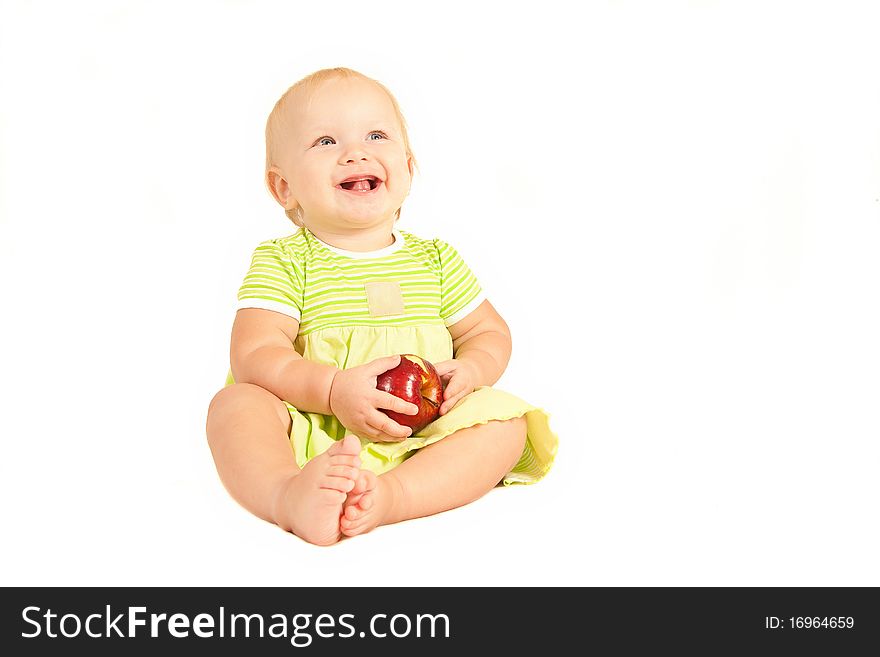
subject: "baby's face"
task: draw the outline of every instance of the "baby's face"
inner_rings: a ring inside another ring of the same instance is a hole
[[[407,157],[397,117],[390,99],[379,87],[367,80],[351,78],[325,81],[313,94],[310,103],[299,98],[290,112],[287,137],[280,159],[280,175],[288,184],[289,194],[285,201],[285,208],[292,209],[299,205],[302,209],[303,223],[312,230],[349,234],[358,229],[374,227],[386,222],[391,225],[411,186],[412,176],[411,162]],[[346,182],[367,177],[368,182]]]

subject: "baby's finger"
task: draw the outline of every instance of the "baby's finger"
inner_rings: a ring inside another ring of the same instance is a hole
[[[444,389],[443,393],[444,399],[448,399],[457,395],[459,395],[463,392],[464,386],[463,382],[459,379],[453,378],[449,383]]]
[[[379,435],[373,436],[379,440],[384,441],[392,440],[397,441],[405,439],[411,434],[411,428],[402,426],[383,413],[377,411],[367,417],[367,424]]]
[[[455,361],[453,360],[447,360],[439,363],[434,364],[435,369],[440,377],[442,377],[446,375],[454,369]]]
[[[407,415],[416,415],[419,411],[419,407],[412,403],[406,401],[392,394],[378,391],[375,407],[384,409]]]
[[[381,442],[381,432],[368,424],[363,425],[365,426],[360,427],[356,430],[352,429],[351,432],[355,434],[359,438],[372,442]]]
[[[440,408],[440,414],[443,415],[450,411],[456,404],[464,395],[463,394],[459,394],[451,397],[446,397],[443,403]]]
[[[396,367],[400,362],[400,355],[395,355],[377,359],[368,363],[364,366],[369,374],[376,376]]]

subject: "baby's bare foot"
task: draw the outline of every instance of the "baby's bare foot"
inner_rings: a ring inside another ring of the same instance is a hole
[[[279,501],[278,524],[310,543],[321,545],[329,545],[335,543],[341,538],[340,519],[348,493],[353,490],[361,472],[359,455],[361,448],[360,439],[350,435],[331,446],[328,450],[309,461],[300,472],[286,482]]]
[[[370,531],[381,523],[390,508],[393,498],[392,492],[386,479],[366,470],[362,470],[357,483],[345,502],[342,516],[340,520],[340,528],[343,535],[352,536],[365,533]]]
[[[343,507],[358,503],[368,491],[372,490],[376,485],[375,481],[376,477],[374,473],[365,469],[360,471],[354,486],[347,496]]]

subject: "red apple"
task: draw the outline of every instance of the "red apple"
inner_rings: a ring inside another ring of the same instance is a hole
[[[419,407],[419,412],[415,415],[408,415],[382,409],[389,417],[401,425],[411,427],[413,436],[437,418],[443,399],[443,386],[440,378],[432,363],[416,355],[406,354],[401,356],[399,365],[377,376],[377,388],[396,396]]]

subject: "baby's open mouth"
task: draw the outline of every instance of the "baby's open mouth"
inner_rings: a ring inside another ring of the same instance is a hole
[[[368,192],[376,189],[382,181],[373,176],[367,176],[363,177],[353,178],[341,182],[338,187],[348,191],[361,192]]]

